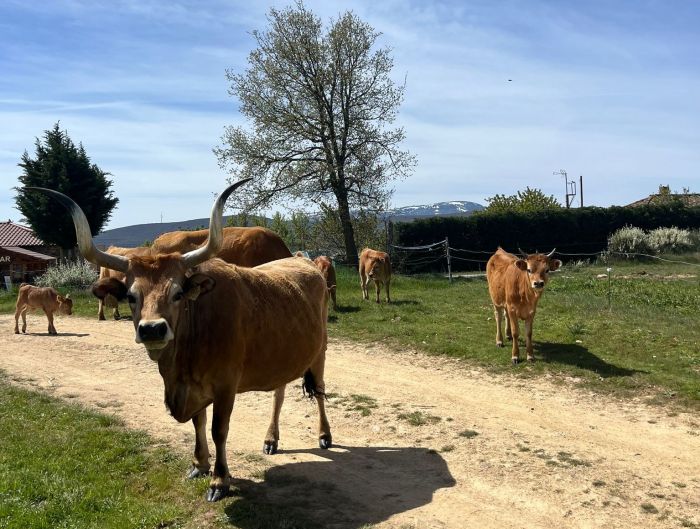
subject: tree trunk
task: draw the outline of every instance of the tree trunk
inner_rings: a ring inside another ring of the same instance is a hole
[[[341,193],[337,193],[338,207],[338,213],[339,215],[345,243],[346,255],[346,260],[349,265],[357,267],[358,263],[358,253],[356,243],[354,237],[354,231],[351,219],[349,207],[346,194]]]

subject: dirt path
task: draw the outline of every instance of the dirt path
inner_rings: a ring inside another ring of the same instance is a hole
[[[256,506],[273,504],[320,521],[327,527],[358,529],[370,523],[382,528],[531,528],[700,527],[700,418],[685,414],[675,415],[637,403],[624,403],[541,381],[495,377],[453,361],[334,340],[329,347],[326,374],[327,390],[331,393],[328,413],[337,447],[325,452],[316,448],[316,406],[301,397],[299,387],[289,387],[281,421],[281,453],[266,457],[260,453],[270,414],[271,394],[246,394],[237,398],[229,441],[229,464],[244,498]],[[164,410],[162,380],[143,348],[134,343],[132,323],[62,317],[56,321],[60,336],[12,334],[14,318],[0,315],[0,366],[15,383],[45,390],[119,415],[129,426],[143,429],[187,454],[193,449],[192,426],[175,422]],[[45,319],[29,315],[28,330],[45,331]],[[417,411],[429,424],[412,425],[408,418],[418,416]]]

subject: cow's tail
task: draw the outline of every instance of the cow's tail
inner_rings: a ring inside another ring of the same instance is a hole
[[[317,386],[316,381],[310,369],[307,369],[303,376],[302,389],[304,395],[310,398],[313,398],[319,396],[324,396],[325,398],[325,393],[320,391]]]

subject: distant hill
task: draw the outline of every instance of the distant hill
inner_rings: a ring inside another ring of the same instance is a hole
[[[101,247],[114,246],[131,247],[140,246],[146,241],[152,241],[162,233],[185,229],[208,228],[209,218],[201,218],[175,222],[140,224],[107,230],[94,238],[96,244]],[[390,210],[386,213],[386,217],[395,222],[407,222],[415,219],[436,216],[464,216],[483,209],[482,205],[473,202],[463,201],[439,202],[431,205],[407,206]],[[224,226],[228,218],[224,217]]]

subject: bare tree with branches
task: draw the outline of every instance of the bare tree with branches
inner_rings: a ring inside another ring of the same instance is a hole
[[[381,211],[393,191],[389,182],[409,175],[415,165],[415,157],[399,147],[405,136],[403,128],[388,128],[395,120],[404,94],[405,84],[398,85],[389,77],[394,63],[389,48],[375,48],[379,33],[351,12],[344,12],[324,30],[321,20],[300,2],[281,10],[272,8],[268,14],[269,28],[264,32],[253,31],[258,46],[248,57],[248,69],[240,75],[227,70],[227,78],[231,83],[230,94],[240,100],[242,113],[252,125],[249,129],[238,126],[227,127],[220,146],[214,149],[220,165],[231,173],[233,179],[251,176],[254,180],[244,194],[244,208],[254,209],[282,202],[309,202],[336,210],[342,229],[348,263],[357,263],[357,251],[351,211]]]

